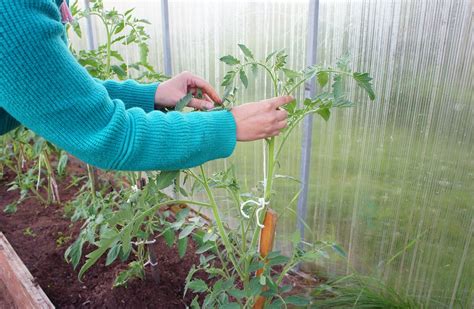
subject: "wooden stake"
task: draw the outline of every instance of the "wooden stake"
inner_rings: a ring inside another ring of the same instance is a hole
[[[264,220],[264,228],[261,230],[259,246],[259,251],[260,255],[264,258],[273,250],[274,239],[276,228],[277,215],[276,212],[269,208],[266,212]],[[263,309],[265,303],[266,297],[260,296],[257,300],[253,307],[255,309]],[[264,268],[257,270],[256,275],[259,276],[263,273]]]

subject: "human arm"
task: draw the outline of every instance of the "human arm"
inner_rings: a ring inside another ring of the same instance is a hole
[[[152,111],[148,113],[139,108],[126,109],[125,104],[120,100],[112,100],[106,89],[89,76],[86,70],[79,65],[69,52],[61,37],[64,30],[60,22],[59,12],[50,0],[20,0],[13,3],[0,2],[0,69],[2,73],[0,81],[0,102],[5,102],[3,106],[6,111],[22,123],[46,139],[92,165],[108,169],[135,170],[171,170],[192,167],[213,159],[227,157],[232,153],[236,140],[236,129],[233,115],[226,111],[185,113]]]
[[[14,118],[1,108],[0,109],[0,135],[2,135],[14,129],[20,125],[20,123]]]

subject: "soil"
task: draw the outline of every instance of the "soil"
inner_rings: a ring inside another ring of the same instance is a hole
[[[101,260],[88,271],[81,282],[77,279],[77,271],[73,270],[71,265],[66,263],[64,259],[64,252],[77,236],[80,228],[80,223],[72,224],[69,219],[64,217],[62,205],[43,206],[36,199],[28,199],[19,205],[16,213],[7,215],[3,211],[4,206],[18,199],[18,191],[7,191],[7,184],[14,179],[14,175],[7,171],[0,183],[0,228],[33,276],[56,307],[61,308],[186,308],[185,304],[192,300],[190,293],[183,299],[184,282],[191,265],[199,263],[198,255],[195,255],[195,244],[190,240],[186,256],[180,260],[176,247],[169,248],[161,238],[155,245],[160,270],[161,282],[158,286],[147,272],[145,280],[135,280],[129,283],[127,287],[112,288],[115,277],[126,265],[118,263],[105,267],[105,259]],[[77,188],[66,188],[60,185],[60,195],[62,202],[72,199],[77,191]],[[2,289],[0,285],[0,308],[11,308],[11,300],[2,295]],[[82,170],[76,166],[75,170]],[[68,184],[67,180],[61,183]]]

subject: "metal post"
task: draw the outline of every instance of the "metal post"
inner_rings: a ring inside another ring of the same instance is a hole
[[[300,168],[301,188],[301,192],[298,199],[297,212],[297,226],[302,240],[304,240],[304,232],[305,226],[303,222],[306,221],[307,212],[308,184],[310,172],[311,147],[312,143],[312,129],[313,119],[312,115],[308,115],[303,121],[303,128],[301,162]],[[319,12],[319,0],[310,0],[309,8],[308,25],[307,50],[306,63],[308,66],[316,64],[317,46],[318,22]],[[305,97],[313,97],[316,93],[315,77],[305,84]]]
[[[95,44],[93,29],[91,17],[89,14],[86,18],[87,41],[87,45],[89,50],[93,50],[96,49],[96,42]],[[90,1],[88,0],[84,0],[84,5],[85,9],[89,10],[90,8]]]
[[[170,45],[170,36],[169,17],[168,0],[161,0],[162,22],[162,38],[163,42],[164,64],[164,71],[165,75],[170,76],[172,75],[171,48]]]

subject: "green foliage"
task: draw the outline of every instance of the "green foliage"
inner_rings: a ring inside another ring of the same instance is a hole
[[[93,18],[101,24],[106,34],[106,40],[95,49],[91,50],[83,50],[77,51],[71,46],[71,50],[78,60],[81,65],[85,67],[92,76],[104,80],[115,78],[122,80],[132,78],[138,81],[163,81],[166,77],[155,71],[148,61],[149,51],[148,42],[150,38],[145,28],[149,22],[144,19],[140,19],[133,16],[134,9],[130,9],[123,13],[118,12],[115,8],[109,9],[105,9],[102,0],[91,1],[91,5],[90,9],[80,10],[76,1],[70,8],[76,20],[68,27],[79,37],[83,36],[79,21],[84,18]],[[130,63],[125,62],[125,58],[117,49],[118,46],[136,46],[139,51],[139,58],[136,62]]]
[[[327,308],[395,308],[403,309],[410,308],[423,308],[415,300],[409,297],[401,295],[391,288],[384,284],[381,280],[371,277],[363,276],[356,274],[337,278],[319,287],[313,291],[314,302],[316,307]]]
[[[214,251],[221,267],[216,269],[213,258],[209,261],[205,255],[201,255],[200,264],[192,268],[188,276],[186,289],[205,296],[202,307],[251,308],[259,296],[266,296],[266,307],[271,308],[281,308],[290,305],[307,307],[312,301],[303,295],[287,295],[292,287],[282,286],[282,280],[286,273],[300,262],[315,262],[321,259],[329,259],[331,250],[336,256],[344,258],[346,254],[339,245],[321,241],[316,244],[301,242],[298,232],[291,238],[294,248],[293,253],[286,257],[279,252],[272,252],[266,257],[261,257],[258,253],[258,238],[260,231],[260,223],[264,216],[266,205],[270,204],[274,197],[272,187],[274,180],[278,178],[292,179],[292,177],[279,175],[275,172],[278,165],[279,156],[292,131],[305,116],[312,114],[317,114],[327,121],[333,108],[346,107],[356,105],[348,99],[347,84],[352,79],[356,85],[365,90],[372,101],[375,97],[368,73],[354,73],[349,69],[349,56],[341,57],[334,67],[313,66],[298,70],[286,67],[288,56],[284,50],[275,51],[266,56],[264,61],[258,60],[247,46],[239,44],[243,59],[233,55],[223,56],[220,60],[231,67],[224,77],[221,85],[224,87],[224,97],[227,104],[233,104],[236,99],[236,91],[241,83],[246,89],[250,83],[247,74],[250,68],[254,73],[260,70],[266,74],[273,85],[275,95],[293,95],[306,81],[317,82],[320,88],[317,96],[305,99],[300,104],[295,100],[283,107],[289,113],[288,126],[278,138],[270,138],[266,140],[267,173],[265,181],[257,185],[252,192],[241,192],[240,187],[232,168],[207,176],[202,166],[198,174],[191,170],[183,171],[188,181],[192,181],[190,196],[197,192],[203,191],[207,194],[214,221],[207,230],[217,234],[213,242],[208,243],[209,239],[202,238],[197,253],[206,252],[214,247],[221,249]],[[228,202],[238,210],[232,214],[237,221],[232,229],[226,227],[221,217],[216,199],[217,195],[230,197]],[[208,285],[200,279],[192,279],[197,272],[206,273],[213,283]],[[189,227],[182,231],[180,237],[186,237],[195,227]],[[253,274],[260,269],[264,272],[259,277]],[[331,87],[326,86],[331,82]]]

